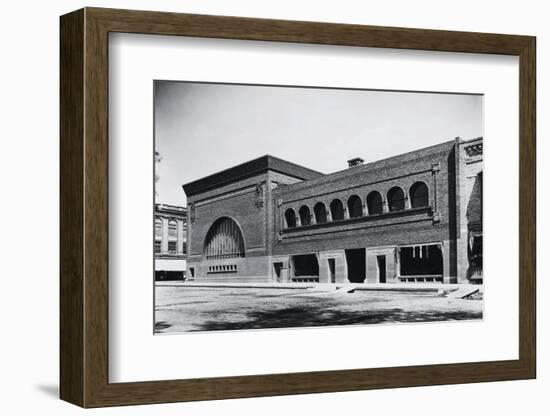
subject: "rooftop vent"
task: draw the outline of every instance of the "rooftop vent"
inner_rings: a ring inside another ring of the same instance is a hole
[[[358,158],[354,158],[347,161],[348,163],[348,167],[351,168],[353,167],[362,165],[364,163],[364,159],[357,157]]]

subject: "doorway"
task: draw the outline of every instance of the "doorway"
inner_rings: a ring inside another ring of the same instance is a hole
[[[276,277],[277,282],[281,282],[281,271],[283,267],[283,263],[281,262],[274,262],[273,264],[274,270]]]
[[[336,283],[335,266],[335,259],[333,258],[329,258],[328,261],[329,271],[330,279],[330,283]]]
[[[377,256],[378,276],[378,282],[381,283],[386,283],[386,256],[384,255],[379,255]]]
[[[366,271],[366,251],[363,247],[359,249],[353,249],[345,250],[346,260],[347,264],[348,280],[352,283],[363,283],[365,279]]]

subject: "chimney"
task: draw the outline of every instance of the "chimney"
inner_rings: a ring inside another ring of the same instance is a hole
[[[347,161],[348,163],[348,167],[350,168],[362,165],[364,161],[365,160],[359,157],[357,157]]]

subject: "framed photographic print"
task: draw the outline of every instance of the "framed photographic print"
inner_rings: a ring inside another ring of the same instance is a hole
[[[87,407],[356,390],[535,378],[536,371],[535,292],[535,37],[91,8],[85,8],[61,17],[61,399]]]

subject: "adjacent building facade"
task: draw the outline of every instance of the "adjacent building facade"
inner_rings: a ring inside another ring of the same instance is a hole
[[[483,139],[479,138],[467,141],[458,139],[367,164],[359,158],[348,161],[348,169],[327,175],[268,155],[184,185],[188,201],[187,253],[189,278],[197,281],[238,282],[301,282],[346,283],[443,282],[447,283],[482,282],[482,205]]]
[[[186,272],[187,230],[187,217],[186,208],[177,206],[164,204],[155,204],[154,235],[155,275],[155,280],[181,280],[185,279]]]

